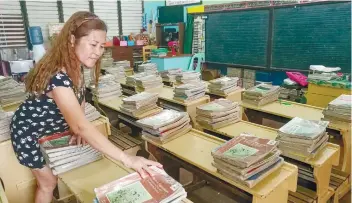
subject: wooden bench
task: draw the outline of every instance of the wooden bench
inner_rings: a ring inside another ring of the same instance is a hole
[[[109,140],[116,146],[126,153],[130,154],[131,155],[136,155],[137,153],[141,148],[142,141],[131,136],[112,126],[111,127],[111,135],[109,136]]]
[[[336,169],[332,169],[330,180],[330,187],[334,189],[336,191],[332,199],[333,201],[333,203],[338,203],[340,198],[341,198],[347,193],[351,190],[351,187],[349,179],[350,179],[350,175],[344,172],[340,171]]]
[[[298,175],[299,179],[306,180],[312,183],[313,187],[308,186],[299,188],[296,193],[291,191],[290,196],[292,196],[291,201],[297,200],[297,202],[304,201],[304,199],[310,200],[313,197],[315,197],[314,201],[322,202],[326,202],[332,197],[335,192],[333,188],[329,187],[330,176],[332,167],[338,165],[339,157],[339,146],[331,143],[328,143],[315,158],[310,159],[306,159],[296,160],[285,157],[285,161],[286,161],[295,165],[298,167]],[[200,128],[205,132],[221,137],[223,139],[228,140],[245,132],[263,138],[275,140],[277,136],[277,130],[272,128],[248,122],[244,121],[240,121],[240,122],[224,127],[217,129],[211,129],[198,125],[198,128]],[[303,198],[302,194],[306,194],[311,194],[311,198]],[[299,189],[304,189],[302,191]],[[310,191],[309,193],[306,191]]]
[[[162,161],[164,156],[172,159],[172,163],[176,164],[198,176],[217,188],[232,193],[241,194],[243,198],[247,201],[249,196],[249,201],[255,203],[288,202],[288,191],[295,191],[297,184],[297,167],[291,164],[285,162],[284,165],[264,179],[253,188],[249,188],[230,179],[218,173],[216,168],[212,164],[213,159],[211,155],[212,150],[225,142],[225,141],[194,129],[191,130],[191,131],[169,142],[162,145],[156,143],[150,140],[146,140],[147,151],[153,154],[157,159]],[[168,166],[165,164],[164,168]]]

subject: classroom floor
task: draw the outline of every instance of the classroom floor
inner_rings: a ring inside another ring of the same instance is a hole
[[[218,192],[210,186],[206,186],[194,191],[193,191],[188,194],[188,199],[189,199],[195,203],[215,203],[213,202],[220,203],[241,203],[243,202],[236,201]],[[351,192],[348,192],[342,199],[341,197],[340,203],[351,203]]]

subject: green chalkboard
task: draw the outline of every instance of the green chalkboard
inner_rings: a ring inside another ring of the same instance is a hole
[[[323,65],[333,67],[339,66],[345,72],[351,72],[351,2],[339,2],[337,3],[327,3],[308,5],[298,5],[294,7],[280,8],[274,9],[273,39],[272,62],[272,67],[293,69],[308,70],[310,65]]]
[[[265,67],[267,62],[267,45],[269,21],[269,10],[261,10],[236,11],[217,13],[211,13],[207,14],[205,29],[206,30],[205,35],[205,60],[211,62],[235,64],[253,66],[260,66]]]

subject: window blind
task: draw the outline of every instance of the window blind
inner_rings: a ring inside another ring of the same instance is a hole
[[[111,40],[113,36],[118,36],[119,34],[118,14],[118,10],[117,1],[102,1],[98,0],[93,2],[94,8],[94,13],[107,24],[108,30],[107,36],[109,40]]]
[[[35,1],[26,1],[27,11],[28,14],[29,26],[40,26],[42,31],[44,42],[49,40],[49,23],[59,23],[59,17],[58,12],[57,1],[51,0],[37,0]]]
[[[62,3],[63,11],[64,21],[66,22],[71,16],[73,14],[78,11],[89,11],[89,1],[87,0],[74,1],[70,0],[63,0]]]
[[[121,3],[121,7],[122,25],[123,35],[128,35],[132,33],[137,34],[139,34],[141,29],[142,29],[142,0],[122,0]]]
[[[23,19],[21,12],[21,9],[19,1],[0,1],[0,48],[22,47],[26,47],[27,45],[25,30],[24,26]]]

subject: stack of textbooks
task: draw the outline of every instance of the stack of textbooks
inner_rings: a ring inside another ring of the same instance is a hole
[[[108,74],[103,76],[102,75],[99,79],[99,82],[97,87],[95,89],[94,93],[98,100],[102,100],[109,99],[114,97],[118,97],[122,95],[121,88],[120,84],[117,82],[115,76],[111,75],[112,74]]]
[[[163,110],[161,108],[157,106],[158,95],[159,94],[155,93],[142,92],[132,96],[125,98],[122,99],[123,103],[120,108],[122,112],[123,112],[128,115],[134,117],[140,117],[144,114],[144,117],[151,115],[149,114],[154,114],[158,113]]]
[[[240,80],[236,77],[225,77],[227,76],[223,77],[209,81],[210,84],[208,86],[209,92],[215,94],[227,95],[241,88],[238,85],[238,80]]]
[[[240,108],[238,103],[225,99],[218,99],[209,103],[196,107],[196,121],[202,126],[206,128],[215,129],[221,128],[237,122],[241,120],[240,117]]]
[[[180,84],[186,84],[193,83],[197,83],[201,81],[200,76],[202,75],[198,72],[192,71],[186,71],[188,72],[183,72],[178,74],[176,77],[176,82]]]
[[[279,141],[279,149],[282,151],[283,155],[293,159],[300,160],[304,160],[310,158],[314,158],[317,153],[326,145],[329,137],[326,132],[326,128],[330,122],[324,121],[320,121],[306,120],[296,117],[290,121],[282,127],[278,131],[277,141]]]
[[[351,122],[352,99],[352,95],[340,95],[340,96],[328,104],[328,106],[323,112],[324,116],[324,120],[330,121],[332,123],[337,123],[350,124]]]
[[[157,64],[155,63],[144,63],[146,64],[142,64],[138,66],[138,72],[144,72],[148,74],[149,75],[154,74],[152,75],[156,75],[158,72],[157,68]]]
[[[13,112],[5,112],[0,108],[0,142],[10,139],[10,125],[13,114]]]
[[[84,82],[86,87],[90,87],[90,86],[95,84],[92,83],[94,83],[92,75],[94,70],[92,69],[90,69],[84,68],[83,72],[84,76]]]
[[[136,81],[136,88],[137,92],[141,92],[156,88],[162,88],[163,86],[162,80],[160,76],[154,75],[146,75],[148,76],[137,78]]]
[[[109,67],[112,66],[113,63],[112,52],[111,50],[105,50],[105,51],[101,59],[101,68],[104,69],[105,67]]]
[[[173,110],[164,110],[160,113],[143,119],[138,120],[137,123],[143,130],[142,134],[144,139],[151,140],[160,144],[166,143],[186,133],[191,130],[190,119],[188,113],[184,112],[180,112]]]
[[[87,119],[87,120],[91,122],[101,117],[101,115],[99,111],[97,111],[97,109],[89,103],[87,101],[85,104],[85,116]]]
[[[98,151],[89,145],[70,145],[69,141],[71,137],[68,131],[67,133],[57,134],[41,138],[39,141],[40,147],[47,165],[52,169],[54,176],[71,170],[87,164],[102,158],[102,154]]]
[[[158,168],[152,165],[149,169],[153,172],[149,176],[143,179],[137,172],[132,173],[112,182],[106,184],[94,190],[96,195],[95,203],[158,203],[178,203],[187,197],[187,193],[181,184],[175,180],[170,176],[162,169]]]
[[[113,65],[109,67],[106,67],[105,70],[106,72],[111,74],[114,75],[117,81],[120,81],[126,78],[125,71],[126,67],[129,68],[130,66],[130,62],[128,61],[116,61],[118,62],[113,62]]]
[[[160,72],[159,72],[161,76],[163,81],[166,82],[172,82],[172,83],[176,82],[176,77],[177,75],[181,75],[182,74],[182,70],[178,68],[176,69],[171,69]]]
[[[178,101],[184,102],[188,102],[199,99],[200,98],[204,96],[206,91],[206,84],[201,82],[199,82],[197,83],[186,84],[180,85],[175,87],[174,92],[174,99]]]
[[[126,85],[132,86],[136,86],[136,79],[142,78],[148,75],[146,74],[148,73],[143,72],[142,73],[138,73],[127,77],[126,80]]]
[[[277,142],[274,140],[260,138],[247,134],[242,134],[236,137],[235,137],[212,151],[212,155],[214,159],[213,165],[221,175],[250,188],[254,187],[254,186],[281,166],[284,162],[283,158],[280,157],[281,152],[277,148]]]
[[[243,95],[243,102],[258,106],[260,106],[273,102],[277,100],[280,93],[280,87],[278,86],[274,86],[266,84],[259,84],[245,91]]]
[[[3,106],[10,105],[23,102],[26,99],[27,95],[25,92],[25,88],[24,84],[20,84],[13,79],[9,77],[0,77],[0,105]]]

